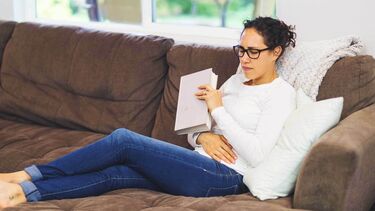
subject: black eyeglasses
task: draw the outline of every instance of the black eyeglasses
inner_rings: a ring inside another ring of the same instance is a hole
[[[249,58],[254,59],[258,59],[260,55],[261,52],[264,51],[272,49],[271,47],[266,48],[262,49],[248,48],[246,49],[240,45],[235,45],[237,46],[233,46],[234,54],[240,58],[244,56],[245,53],[245,51]]]

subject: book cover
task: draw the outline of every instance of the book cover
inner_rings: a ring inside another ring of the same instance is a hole
[[[218,76],[214,72],[213,74],[212,67],[208,69],[202,70],[194,73],[182,76],[180,80],[179,92],[175,124],[175,132],[179,135],[197,132],[208,131],[211,129],[212,118],[208,111],[207,105],[204,100],[200,100],[196,98],[195,93],[199,91],[198,86],[205,84],[210,84],[216,90]]]

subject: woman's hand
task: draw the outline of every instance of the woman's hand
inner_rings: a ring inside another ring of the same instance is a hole
[[[233,151],[233,147],[232,147],[224,136],[215,134],[208,132],[204,132],[199,135],[197,141],[198,144],[201,144],[206,153],[212,157],[214,159],[219,162],[222,160],[228,163],[229,164],[234,164],[237,157],[235,153]]]
[[[202,85],[198,87],[200,90],[199,92],[195,93],[196,97],[201,100],[205,100],[208,108],[209,113],[210,112],[216,108],[222,106],[223,106],[221,93],[220,90],[216,90],[211,87],[210,85],[206,84],[207,85]]]

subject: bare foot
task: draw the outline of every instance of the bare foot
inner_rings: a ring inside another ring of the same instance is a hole
[[[0,176],[0,181],[11,183],[20,183],[24,181],[30,181],[31,179],[29,175],[24,171],[17,171],[19,172],[9,173],[1,173]]]
[[[5,209],[3,208],[15,206],[21,203],[23,203],[27,201],[25,197],[24,193],[20,185],[17,184],[4,182],[0,181],[0,209]]]

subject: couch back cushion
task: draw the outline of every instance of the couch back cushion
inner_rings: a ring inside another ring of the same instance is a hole
[[[0,68],[2,62],[3,54],[5,47],[11,36],[13,32],[14,28],[16,24],[16,22],[10,21],[0,21]]]
[[[125,127],[145,135],[151,135],[156,113],[161,97],[168,68],[166,60],[166,54],[173,44],[173,40],[156,36],[139,36],[126,34],[103,32],[74,27],[51,26],[27,23],[21,23],[16,25],[14,32],[4,52],[3,64],[1,68],[0,112],[15,115],[45,125],[62,127],[108,133],[116,128]]]
[[[217,86],[219,87],[232,75],[236,72],[239,62],[230,48],[216,47],[203,45],[189,44],[180,44],[175,46],[167,53],[167,58],[169,66],[168,76],[166,81],[163,95],[160,106],[157,112],[155,124],[154,128],[152,132],[152,137],[159,139],[178,145],[188,148],[191,148],[187,141],[187,135],[178,135],[174,132],[174,128],[180,80],[181,76],[212,67],[214,72],[218,75],[218,82]]]
[[[155,124],[152,133],[153,137],[188,148],[191,148],[187,141],[186,135],[177,135],[174,131],[174,126],[176,113],[180,76],[195,72],[206,68],[213,67],[215,72],[219,77],[218,87],[220,87],[231,75],[235,73],[238,66],[238,60],[234,55],[231,48],[223,48],[210,46],[192,45],[180,45],[173,46],[167,55],[167,59],[170,66],[160,106],[157,112]],[[341,96],[344,96],[344,106],[342,114],[342,118],[344,118],[352,113],[365,107],[371,104],[375,101],[375,60],[370,56],[357,56],[355,57],[346,57],[336,62],[328,71],[322,82],[317,99],[319,100]]]
[[[375,59],[371,56],[368,55],[364,56],[346,57],[339,60],[331,67],[325,76],[319,88],[319,93],[316,100],[321,100],[340,96],[344,96],[344,104],[341,119],[343,119],[356,111],[375,103]]]

